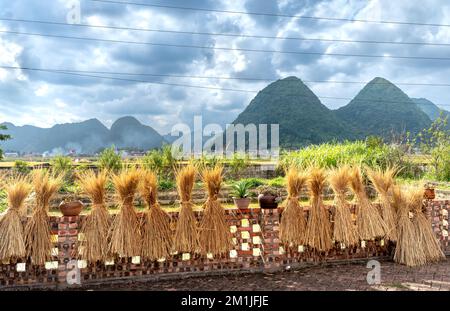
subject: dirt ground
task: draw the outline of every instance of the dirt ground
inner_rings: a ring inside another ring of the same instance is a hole
[[[152,291],[156,290],[171,291],[186,291],[207,290],[216,291],[225,290],[236,291],[245,290],[249,291],[268,290],[295,291],[327,291],[331,290],[344,291],[450,291],[450,259],[442,262],[417,268],[410,268],[391,262],[381,262],[380,269],[381,284],[368,285],[367,274],[372,270],[366,267],[366,263],[326,266],[316,266],[299,270],[273,273],[222,276],[189,278],[178,280],[128,282],[114,285],[91,286],[83,288],[83,290],[139,290]]]

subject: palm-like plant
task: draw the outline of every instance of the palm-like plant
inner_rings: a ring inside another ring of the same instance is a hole
[[[240,198],[247,198],[250,194],[249,190],[251,185],[247,180],[242,180],[234,183],[232,186],[233,191],[232,192],[233,197]]]

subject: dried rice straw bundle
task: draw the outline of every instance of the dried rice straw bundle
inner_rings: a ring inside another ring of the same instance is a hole
[[[307,223],[305,240],[307,245],[318,251],[326,251],[332,248],[332,236],[329,218],[329,213],[323,205],[322,194],[326,181],[326,176],[324,170],[319,168],[313,168],[310,172],[308,183],[309,189],[311,193],[311,207]]]
[[[413,222],[415,227],[417,238],[416,240],[420,242],[425,256],[426,262],[436,262],[446,258],[435,235],[432,228],[430,220],[426,216],[423,210],[423,206],[424,190],[421,188],[414,188],[409,191],[410,201],[410,208],[414,215]]]
[[[350,187],[355,195],[357,203],[357,214],[356,222],[358,235],[361,240],[372,240],[378,237],[384,237],[386,233],[386,226],[379,212],[375,206],[371,204],[366,194],[360,168],[356,167],[350,168]]]
[[[199,251],[199,244],[197,228],[197,221],[193,209],[193,204],[191,198],[192,190],[195,182],[196,168],[191,164],[179,169],[176,173],[177,188],[181,199],[180,203],[181,207],[176,227],[173,246],[175,251],[189,253]]]
[[[169,215],[161,208],[157,200],[158,188],[157,177],[152,171],[145,170],[140,173],[141,176],[141,180],[139,188],[141,196],[146,202],[148,207],[144,215],[143,221],[141,229],[142,235],[142,256],[150,260],[156,260],[169,257],[172,247],[172,233],[170,225],[171,219]]]
[[[19,176],[8,179],[5,185],[9,208],[0,220],[0,262],[13,260],[25,257],[26,256],[26,252],[23,228],[21,221],[21,211],[23,208],[25,200],[28,197],[31,187],[27,179],[22,176]]]
[[[419,240],[415,226],[412,219],[413,215],[411,212],[411,206],[415,206],[415,199],[413,193],[403,194],[399,186],[395,185],[392,189],[393,203],[397,210],[398,220],[398,231],[397,229],[398,237],[394,255],[394,259],[397,263],[404,264],[411,267],[426,264],[426,258],[422,244]]]
[[[52,196],[56,193],[60,186],[62,180],[61,176],[55,177],[51,176],[49,172],[42,169],[40,169],[33,172],[32,182],[34,190],[36,203],[31,217],[27,223],[25,229],[25,236],[26,254],[30,257],[32,265],[44,265],[46,261],[51,258],[51,251],[52,247],[50,225],[48,215],[49,203]]]
[[[79,175],[79,183],[82,189],[90,198],[92,202],[92,210],[90,214],[86,216],[80,232],[84,235],[84,241],[82,241],[81,256],[83,259],[91,262],[104,261],[110,257],[108,253],[108,232],[110,224],[110,220],[108,210],[105,204],[106,190],[106,185],[108,178],[106,171],[97,174],[90,170]]]
[[[307,178],[306,174],[301,173],[293,166],[291,166],[286,175],[288,197],[282,215],[280,227],[280,239],[285,245],[290,246],[297,247],[305,243],[306,225],[306,220],[302,206],[299,203],[299,196],[303,187],[305,186],[308,178]]]
[[[208,197],[204,205],[204,211],[202,219],[199,226],[200,231],[199,240],[202,254],[212,254],[213,256],[217,256],[228,253],[233,245],[232,243],[230,230],[225,218],[225,212],[221,205],[218,197],[223,179],[222,175],[223,167],[218,165],[213,168],[204,168],[202,171],[202,178]]]
[[[346,199],[346,193],[348,189],[350,177],[349,172],[349,166],[342,166],[331,171],[329,177],[329,182],[334,194],[334,201],[336,206],[334,218],[333,240],[339,243],[343,243],[346,246],[350,246],[357,245],[359,241],[358,235],[352,217],[349,204]]]
[[[112,255],[116,255],[120,257],[130,257],[139,255],[140,253],[141,242],[138,217],[133,205],[135,195],[137,191],[139,183],[139,173],[134,169],[126,170],[112,177],[113,183],[120,201],[120,210],[113,222],[109,234],[110,240],[109,251]]]
[[[395,242],[397,239],[397,234],[396,213],[394,208],[391,204],[390,196],[389,193],[391,188],[394,184],[394,177],[396,172],[396,168],[389,168],[384,171],[380,168],[372,169],[368,167],[366,170],[369,178],[374,187],[378,194],[378,197],[380,201],[382,212],[382,217],[385,223],[386,227],[386,238],[391,241]]]

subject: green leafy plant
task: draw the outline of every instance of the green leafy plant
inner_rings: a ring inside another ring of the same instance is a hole
[[[242,179],[242,180],[249,184],[250,189],[251,188],[255,188],[259,186],[267,184],[265,180],[261,178],[251,177],[252,178],[248,178]]]
[[[60,174],[65,175],[72,170],[72,158],[60,155],[59,155],[54,157],[51,161],[52,170],[57,174]]]
[[[230,168],[233,175],[238,176],[239,176],[241,171],[248,167],[250,162],[248,157],[243,156],[236,152],[237,153],[234,153],[230,162],[229,163]]]
[[[27,174],[29,173],[31,169],[26,161],[20,160],[16,160],[14,163],[14,165],[13,170],[18,173],[21,174]]]
[[[279,197],[281,198],[281,193],[279,189],[278,188],[267,185],[263,185],[257,188],[258,194],[262,194],[263,195]]]
[[[163,155],[160,151],[155,149],[150,151],[143,157],[142,162],[143,166],[148,169],[153,171],[159,176],[163,173],[164,167],[164,159]]]
[[[417,140],[422,152],[428,154],[430,158],[430,162],[432,170],[431,171],[432,178],[443,181],[450,181],[450,131],[447,126],[448,124],[448,118],[441,112],[440,116],[432,123],[430,127],[417,135]]]
[[[105,149],[100,155],[98,160],[99,166],[102,169],[115,172],[119,171],[122,167],[123,165],[121,156],[115,152],[115,148],[113,145],[112,147]]]
[[[249,191],[251,187],[250,183],[246,180],[241,180],[232,184],[232,190],[231,195],[236,198],[246,198],[250,196],[250,192]]]
[[[158,182],[158,186],[159,190],[171,190],[175,189],[176,185],[174,181],[172,180],[164,179],[160,179]]]

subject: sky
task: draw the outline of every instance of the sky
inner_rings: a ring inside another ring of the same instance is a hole
[[[112,26],[122,28],[135,28],[210,33],[206,35],[80,27],[69,25],[54,25],[0,20],[0,66],[167,75],[162,77],[113,75],[120,80],[62,74],[22,70],[0,69],[0,121],[48,127],[58,123],[77,122],[96,117],[108,127],[119,117],[130,115],[164,134],[169,132],[173,125],[180,122],[192,124],[194,115],[203,115],[203,122],[224,124],[233,121],[259,91],[271,81],[219,79],[200,79],[196,77],[239,77],[275,80],[294,75],[305,81],[369,81],[378,75],[393,82],[410,83],[450,83],[450,61],[411,59],[365,58],[240,51],[235,49],[248,49],[353,54],[450,57],[450,46],[375,44],[218,36],[213,33],[249,34],[258,36],[408,42],[450,43],[450,27],[344,22],[295,18],[294,15],[373,20],[404,21],[439,24],[450,24],[450,3],[446,0],[421,0],[419,6],[416,1],[367,0],[263,0],[226,1],[222,0],[176,0],[162,1],[136,0],[127,2],[158,4],[218,10],[270,13],[292,17],[237,14],[108,3],[86,0],[0,0],[0,19],[19,19],[49,21],[61,23],[76,22],[75,8],[79,3],[81,24]],[[416,86],[399,86],[411,97],[425,97],[445,109],[450,110],[450,87]],[[314,83],[306,83],[319,96],[353,98],[365,84]],[[169,44],[214,47],[220,49],[204,49],[181,47],[66,39],[3,33],[9,31]],[[322,99],[322,103],[332,109],[345,105],[349,100]],[[179,84],[209,87],[205,88],[186,87]],[[239,89],[247,92],[230,91],[223,89]],[[147,83],[122,79],[153,81]]]

